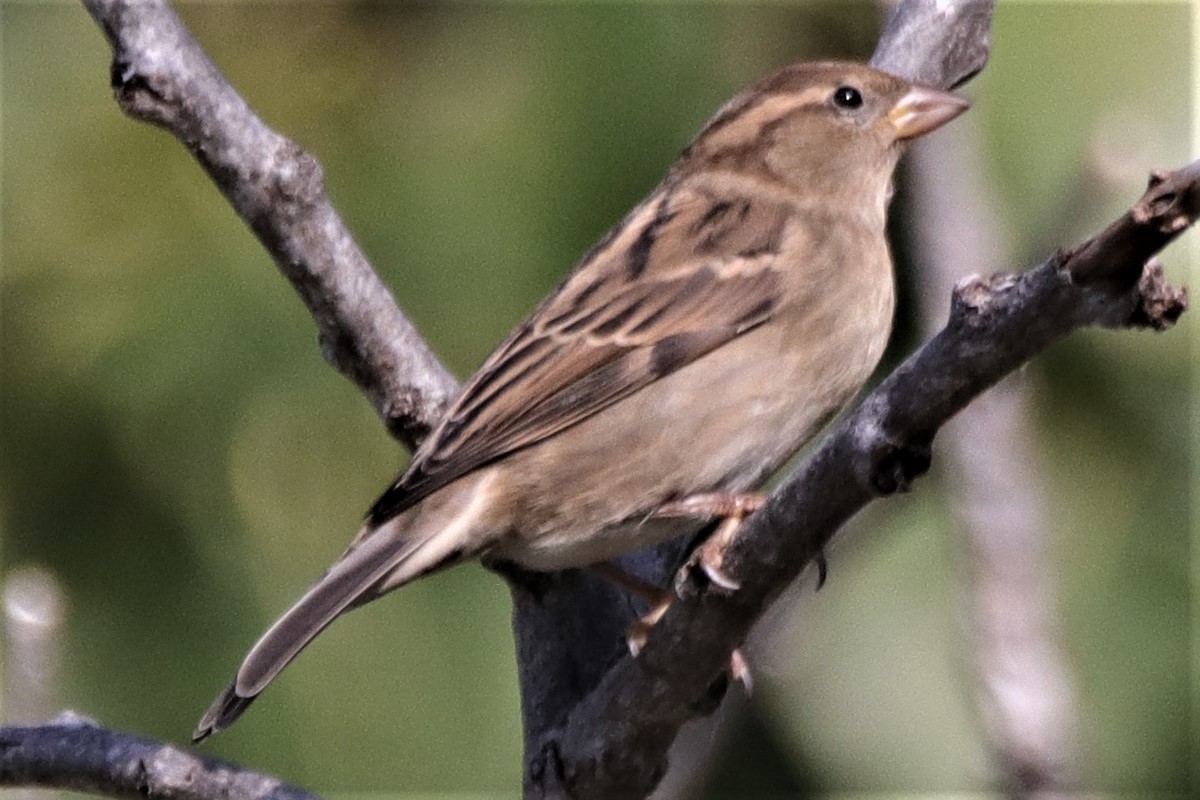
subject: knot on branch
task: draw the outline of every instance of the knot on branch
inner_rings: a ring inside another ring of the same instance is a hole
[[[870,474],[870,482],[873,489],[882,496],[909,491],[914,481],[929,470],[932,459],[931,449],[929,445],[911,441],[881,443],[873,455],[874,464]]]
[[[1160,332],[1172,327],[1188,306],[1188,292],[1186,287],[1175,287],[1168,284],[1165,280],[1162,264],[1156,257],[1146,263],[1138,283],[1138,299],[1137,304],[1128,320],[1128,325],[1135,327],[1147,327]]]
[[[272,202],[309,205],[318,201],[324,195],[323,172],[318,161],[310,154],[291,140],[280,137],[280,143],[273,153],[269,162],[272,181],[269,189]]]
[[[169,127],[174,118],[175,103],[167,91],[170,82],[157,79],[153,74],[141,69],[131,61],[118,56],[112,62],[110,69],[110,83],[117,103],[124,113],[134,118],[163,127]]]
[[[851,455],[856,460],[855,471],[863,485],[878,496],[908,492],[914,481],[929,470],[932,460],[931,446],[932,434],[902,437],[890,434],[881,421],[886,417],[887,407],[878,394],[864,401],[861,411],[861,421],[856,427]]]
[[[991,310],[999,296],[1018,285],[1019,276],[1008,273],[1000,273],[989,276],[973,275],[963,278],[952,291],[950,320],[967,321],[985,316]]]
[[[379,401],[383,408],[383,419],[390,433],[413,452],[431,432],[437,420],[436,415],[427,409],[441,407],[435,403],[440,399],[431,393],[423,394],[414,388],[407,386],[400,386]],[[372,376],[364,376],[360,383],[365,384]],[[325,356],[335,364],[341,363],[329,356]]]
[[[1163,236],[1170,237],[1184,230],[1196,219],[1198,208],[1195,176],[1186,169],[1175,173],[1159,170],[1153,171],[1150,175],[1146,192],[1130,212],[1131,219],[1137,225],[1152,226]]]

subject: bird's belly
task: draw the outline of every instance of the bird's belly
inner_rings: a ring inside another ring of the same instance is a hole
[[[491,554],[501,560],[514,561],[526,568],[537,571],[553,571],[590,565],[609,560],[625,553],[698,532],[705,521],[679,518],[653,518],[643,515],[639,517],[601,526],[589,536],[580,536],[578,527],[558,527],[544,531],[537,537],[521,536],[508,540],[492,550]]]
[[[529,464],[518,473],[540,476],[536,482],[515,488],[523,500],[525,525],[497,547],[498,555],[538,570],[583,566],[699,529],[697,520],[649,520],[648,515],[662,503],[697,493],[753,490],[798,450],[852,397],[873,370],[886,342],[891,312],[890,295],[877,323],[862,328],[830,326],[824,329],[830,340],[815,348],[789,346],[784,337],[809,334],[782,326],[763,326],[721,347],[721,358],[704,357],[622,400],[620,413],[600,412],[567,432],[547,440],[516,456]],[[578,452],[578,441],[589,442],[588,452]],[[834,358],[820,357],[821,352],[837,354]]]

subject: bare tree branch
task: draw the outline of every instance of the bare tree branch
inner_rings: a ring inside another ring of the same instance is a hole
[[[1186,292],[1165,285],[1159,266],[1145,262],[1197,217],[1200,162],[1162,177],[1130,211],[1099,236],[1023,274],[968,279],[957,286],[947,326],[883,381],[773,493],[766,506],[747,520],[722,564],[742,588],[728,595],[711,586],[680,585],[682,597],[657,625],[639,657],[622,659],[570,715],[566,728],[549,747],[563,784],[572,797],[639,797],[650,791],[661,773],[663,756],[678,729],[725,668],[729,652],[743,642],[753,624],[775,598],[819,554],[844,522],[873,499],[907,489],[929,465],[929,448],[936,431],[971,400],[1053,342],[1081,326],[1166,328],[1186,309]]]
[[[609,683],[609,665],[623,654],[622,644],[598,638],[616,628],[624,630],[635,615],[613,590],[586,573],[564,573],[551,593],[555,605],[542,607],[514,582],[514,624],[518,645],[526,747],[525,789],[527,796],[556,797],[565,793],[559,782],[564,776],[557,756],[559,731],[570,719],[580,719],[576,703],[586,703],[595,686]],[[989,49],[993,0],[906,0],[898,5],[878,44],[871,64],[906,78],[941,87],[959,86],[985,66]],[[621,560],[622,567],[657,583],[669,583],[685,543],[671,542],[652,550],[633,554]],[[665,770],[665,751],[661,751],[652,769],[642,763],[639,788],[621,787],[632,796],[649,791]],[[546,672],[571,675],[572,682],[547,685]],[[584,630],[585,635],[562,642],[565,621],[569,630]],[[546,649],[540,643],[548,639],[565,645]],[[600,797],[605,787],[612,792],[614,785],[599,781]],[[527,656],[536,656],[534,666],[526,663]],[[669,726],[672,739],[679,723]],[[684,702],[693,704],[699,695],[694,695]],[[702,707],[712,708],[713,699]]]
[[[74,790],[117,797],[175,800],[319,800],[318,796],[282,783],[276,779],[211,758],[199,756],[165,744],[102,728],[92,721],[68,712],[48,725],[0,727],[0,787],[31,786]]]
[[[526,727],[526,793],[533,796],[632,797],[649,793],[665,767],[665,751],[683,720],[713,707],[712,688],[729,655],[770,601],[804,568],[842,522],[876,496],[903,489],[928,463],[928,445],[939,426],[978,393],[1059,337],[1084,324],[1168,326],[1183,309],[1183,296],[1165,286],[1153,269],[1137,282],[1144,261],[1194,218],[1197,166],[1162,182],[1171,191],[1155,193],[1099,239],[1018,278],[978,279],[958,288],[951,323],[864,401],[746,525],[726,564],[744,582],[743,589],[728,598],[697,586],[667,615],[637,660],[622,656],[622,633],[629,614],[627,601],[613,590],[576,571],[511,581]],[[361,388],[393,432],[410,444],[419,440],[438,417],[456,388],[374,274],[324,195],[319,168],[311,157],[264,125],[231,89],[168,8],[156,0],[83,0],[114,46],[113,85],[126,113],[170,129],[186,145],[276,259],[317,320],[326,356]],[[940,86],[956,86],[977,72],[987,58],[991,1],[905,0],[884,35],[872,63],[909,78]],[[651,577],[668,574],[679,544],[629,560]]]
[[[886,26],[871,60],[873,66],[919,83],[946,88],[961,86],[983,69],[989,56],[991,43],[990,31],[994,0],[936,0],[896,3],[896,7]]]
[[[118,104],[129,116],[165,128],[185,145],[269,252],[308,307],[318,327],[323,356],[359,387],[393,434],[412,447],[436,423],[458,386],[397,306],[390,292],[376,274],[325,194],[321,165],[299,146],[267,127],[236,93],[163,0],[83,0],[86,7],[104,31],[114,51],[110,78]]]

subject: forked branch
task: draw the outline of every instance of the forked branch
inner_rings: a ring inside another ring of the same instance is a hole
[[[951,322],[864,400],[748,522],[725,564],[743,587],[728,597],[697,586],[665,616],[639,658],[611,660],[628,616],[628,607],[575,572],[561,573],[513,590],[527,745],[525,789],[528,796],[637,797],[650,792],[665,768],[665,752],[681,724],[701,707],[727,658],[765,608],[823,547],[841,523],[875,497],[905,489],[928,464],[930,441],[940,425],[984,389],[1062,336],[1083,325],[1168,327],[1186,306],[1186,295],[1165,285],[1158,269],[1142,265],[1195,219],[1197,170],[1196,164],[1161,179],[1137,207],[1095,239],[1023,275],[974,280],[957,288]],[[266,247],[312,311],[327,357],[359,386],[394,434],[412,445],[431,428],[457,387],[402,314],[328,202],[316,160],[264,125],[225,81],[167,6],[156,0],[83,0],[114,46],[113,83],[118,101],[129,114],[167,128],[185,144]],[[992,4],[989,0],[905,0],[882,38],[873,63],[907,77],[942,86],[958,85],[982,68],[987,55]],[[70,786],[108,794],[129,793],[128,770],[141,769],[143,756],[70,784],[28,764],[67,764],[84,736],[108,735],[115,745],[130,739],[94,728],[53,728],[0,729],[0,785]],[[215,798],[223,793],[185,795],[138,784],[142,796]],[[672,553],[640,555],[661,574]]]
[[[693,586],[656,626],[640,656],[619,661],[570,715],[563,731],[546,742],[546,753],[571,797],[644,796],[659,778],[667,749],[679,729],[724,670],[730,651],[740,646],[768,605],[822,552],[840,526],[872,500],[907,489],[929,467],[931,441],[940,427],[974,398],[1064,335],[1086,326],[1167,328],[1187,309],[1187,291],[1166,285],[1159,264],[1148,260],[1196,220],[1195,194],[1200,184],[1199,162],[1157,180],[1134,208],[1097,237],[1022,274],[970,278],[956,287],[948,324],[873,390],[746,522],[724,557],[722,569],[742,586],[732,594],[706,586]]]

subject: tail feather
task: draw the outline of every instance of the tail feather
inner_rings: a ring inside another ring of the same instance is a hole
[[[354,547],[259,639],[243,661],[234,680],[217,698],[201,719],[193,735],[193,741],[199,741],[230,726],[290,661],[339,615],[350,607],[378,595],[378,586],[386,577],[387,589],[393,588],[438,565],[453,551],[453,546],[439,545],[440,536],[422,536],[413,531],[398,532],[403,515],[386,523],[377,530],[360,532]]]
[[[235,688],[235,682],[231,682],[221,693],[202,717],[192,735],[192,741],[198,743],[214,733],[221,731],[233,724],[253,702],[257,696],[243,697],[237,695]]]

